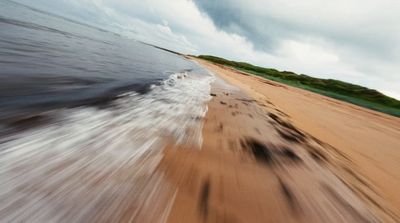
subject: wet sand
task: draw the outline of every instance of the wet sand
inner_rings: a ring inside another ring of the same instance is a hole
[[[204,121],[202,148],[179,147],[173,146],[165,150],[164,157],[159,167],[169,184],[176,188],[173,204],[169,213],[168,222],[398,222],[399,178],[399,152],[394,151],[400,146],[400,123],[398,119],[321,96],[249,75],[203,61],[198,62],[217,75],[217,79],[212,85],[212,99],[208,105],[208,111]]]

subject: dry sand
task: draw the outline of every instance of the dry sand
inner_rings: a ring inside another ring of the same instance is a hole
[[[204,121],[203,135],[204,141],[201,149],[178,147],[166,148],[164,158],[159,167],[170,184],[177,188],[174,201],[167,222],[374,222],[399,222],[400,192],[400,152],[395,150],[400,149],[400,119],[364,109],[342,102],[236,71],[204,61],[197,61],[217,75],[217,81],[212,84],[212,99],[208,105],[209,110]]]

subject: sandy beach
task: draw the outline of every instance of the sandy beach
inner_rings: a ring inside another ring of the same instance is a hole
[[[365,109],[316,94],[277,83],[204,61],[195,59],[203,66],[216,75],[216,80],[212,85],[211,93],[212,99],[208,104],[208,111],[204,120],[202,148],[171,147],[166,149],[159,169],[176,189],[174,200],[167,222],[398,222],[400,206],[400,154],[398,150],[400,146],[400,119]]]
[[[82,1],[49,0],[2,0],[0,7],[0,223],[273,223],[400,223],[400,75],[400,1],[278,1],[221,0],[217,1],[186,0],[176,1],[161,0],[153,1],[101,0]]]

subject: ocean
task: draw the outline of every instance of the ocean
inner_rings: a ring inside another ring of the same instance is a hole
[[[122,214],[129,211],[133,204],[143,204],[167,187],[161,180],[162,176],[155,177],[155,169],[161,159],[163,148],[169,144],[187,144],[198,150],[201,144],[202,119],[207,111],[206,103],[210,98],[210,85],[214,76],[194,62],[183,57],[102,29],[76,22],[72,20],[10,1],[2,0],[0,4],[0,222],[83,222],[120,221]]]

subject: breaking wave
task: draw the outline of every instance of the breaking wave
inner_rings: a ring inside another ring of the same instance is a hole
[[[150,208],[151,199],[165,197],[165,202],[157,202],[153,208],[167,208],[169,200],[173,198],[173,193],[155,170],[162,156],[162,149],[169,143],[184,143],[198,149],[202,141],[202,120],[207,110],[206,102],[210,99],[210,84],[214,77],[210,74],[208,75],[185,71],[173,74],[159,85],[152,85],[150,90],[146,95],[133,92],[124,94],[105,108],[89,107],[81,107],[52,111],[45,115],[53,117],[45,124],[9,135],[0,140],[0,222],[116,222],[123,221],[129,214],[129,219],[138,218],[139,213],[131,210],[133,206],[135,211],[142,205]],[[161,219],[162,215],[152,217]]]

